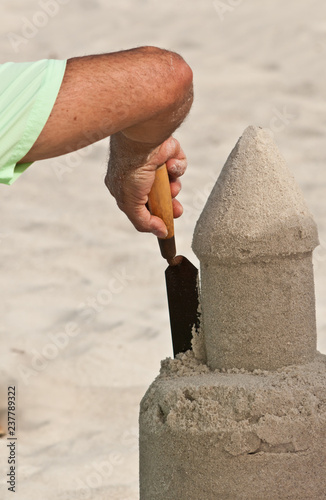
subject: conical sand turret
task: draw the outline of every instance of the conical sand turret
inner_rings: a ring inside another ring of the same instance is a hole
[[[203,328],[208,364],[213,368],[277,369],[282,366],[308,362],[314,358],[316,350],[316,334],[314,288],[312,261],[312,251],[318,244],[317,229],[298,186],[268,132],[257,127],[248,127],[230,155],[199,219],[194,234],[193,249],[201,262]]]

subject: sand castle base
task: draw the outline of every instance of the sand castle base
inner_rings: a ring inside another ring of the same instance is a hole
[[[195,359],[193,353],[188,352],[179,359],[163,361],[160,375],[148,390],[141,403],[140,422],[140,500],[252,500],[305,499],[324,500],[326,489],[326,356],[319,354],[313,362],[303,365],[286,367],[275,372],[235,370],[227,372],[212,371]]]

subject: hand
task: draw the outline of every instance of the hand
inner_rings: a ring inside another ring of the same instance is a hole
[[[167,236],[167,229],[164,223],[160,218],[151,215],[146,206],[149,194],[154,181],[156,169],[165,163],[169,174],[174,218],[180,217],[183,212],[182,206],[175,198],[181,190],[181,184],[179,178],[186,171],[187,161],[178,141],[172,136],[158,146],[136,142],[126,137],[123,133],[120,132],[111,136],[110,151],[110,156],[105,183],[111,193],[116,199],[118,206],[128,217],[138,231],[145,232],[151,232],[160,239]]]

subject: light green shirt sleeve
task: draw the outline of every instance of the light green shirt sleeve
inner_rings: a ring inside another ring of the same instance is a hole
[[[32,163],[17,164],[28,152],[40,134],[51,112],[58,94],[66,68],[66,60],[41,60],[36,62],[18,63],[8,62],[0,65],[0,183],[11,185]]]

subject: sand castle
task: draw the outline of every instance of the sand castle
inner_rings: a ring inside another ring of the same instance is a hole
[[[202,331],[200,337],[194,339],[193,351],[162,362],[161,372],[142,399],[140,416],[140,500],[267,500],[290,499],[321,500],[326,498],[326,357],[316,351],[316,326],[312,251],[318,244],[317,230],[300,191],[268,132],[257,127],[248,127],[230,155],[210,196],[195,229],[193,248],[201,263],[201,289]]]

